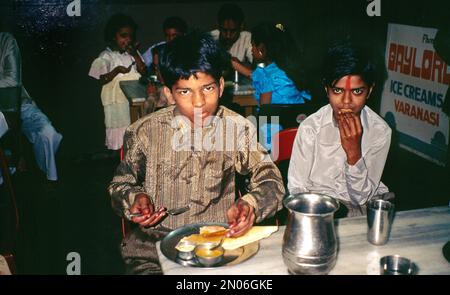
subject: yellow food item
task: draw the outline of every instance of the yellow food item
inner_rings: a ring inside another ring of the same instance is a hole
[[[278,230],[278,226],[253,226],[246,234],[240,237],[236,238],[226,238],[223,243],[222,247],[227,250],[232,250],[246,245],[270,236],[270,235]]]
[[[217,232],[226,230],[226,228],[222,226],[204,226],[200,228],[200,235],[209,234],[211,234]]]
[[[339,114],[350,113],[354,112],[350,109],[340,109]]]
[[[253,226],[246,234],[240,237],[236,238],[225,238],[223,242],[222,247],[226,250],[233,250],[251,243],[267,237],[278,230],[278,226]],[[207,237],[202,236],[202,233],[211,233],[217,231],[221,231],[225,229],[224,227],[217,227],[219,226],[211,227],[207,226],[200,229],[200,234],[195,234],[182,238],[176,247],[177,251],[182,242],[187,241],[195,244],[195,245],[207,243],[219,243],[223,236],[221,235],[217,236]]]
[[[195,234],[188,236],[181,239],[180,242],[184,241],[188,241],[196,245],[206,243],[219,243],[222,238],[221,236],[209,237],[205,237],[199,234]]]
[[[217,249],[212,250],[206,249],[200,249],[195,253],[197,257],[198,256],[206,258],[214,258],[219,256],[223,254],[223,252]]]

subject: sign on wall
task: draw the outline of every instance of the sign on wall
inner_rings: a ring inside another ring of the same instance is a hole
[[[380,112],[390,126],[396,128],[400,146],[440,165],[445,165],[446,161],[449,138],[449,117],[441,111],[447,89],[450,84],[450,66],[445,63],[434,50],[433,42],[437,29],[395,24],[389,24],[387,36],[386,57],[388,76],[383,92]]]

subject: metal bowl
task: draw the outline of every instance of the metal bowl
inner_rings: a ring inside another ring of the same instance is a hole
[[[190,260],[194,258],[195,256],[194,254],[195,244],[189,241],[183,241],[182,243],[181,241],[177,247],[177,257],[183,260]]]
[[[222,246],[217,247],[216,248],[214,244],[201,244],[196,246],[194,252],[196,258],[199,263],[204,266],[209,267],[219,264],[223,259],[225,250]]]
[[[393,255],[389,256],[385,256],[380,259],[380,275],[413,275],[417,273],[417,266],[410,260],[404,257],[397,255]]]

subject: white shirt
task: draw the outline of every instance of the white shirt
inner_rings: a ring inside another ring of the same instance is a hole
[[[99,57],[95,59],[90,68],[89,75],[90,76],[98,80],[103,75],[111,72],[115,67],[120,66],[128,67],[135,61],[134,57],[127,52],[120,53],[119,51],[113,51],[108,47],[100,53]],[[131,68],[130,73],[138,73],[137,68],[135,63]],[[119,73],[118,76],[120,77],[125,74]]]
[[[236,41],[228,51],[232,56],[237,58],[240,60],[239,61],[243,62],[248,61],[246,62],[252,63],[253,59],[252,52],[251,37],[251,33],[247,31],[241,31],[239,37]],[[220,31],[216,29],[210,32],[211,35],[216,41],[219,40]]]
[[[361,144],[362,157],[353,165],[347,164],[347,157],[341,145],[339,130],[333,117],[331,106],[328,104],[311,115],[300,124],[294,143],[288,174],[288,189],[291,194],[306,192],[313,192],[325,194],[335,198],[361,205],[365,204],[372,196],[388,192],[388,188],[380,181],[389,149],[391,137],[391,130],[384,120],[368,107],[364,107],[361,112],[361,121],[363,129]]]

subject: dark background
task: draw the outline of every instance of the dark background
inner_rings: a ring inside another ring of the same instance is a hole
[[[67,252],[78,251],[82,257],[82,272],[88,274],[121,273],[123,269],[118,251],[120,236],[119,220],[110,208],[106,187],[119,161],[91,157],[104,149],[104,137],[103,110],[100,99],[100,87],[88,74],[91,63],[105,47],[103,40],[103,30],[105,22],[113,13],[122,12],[131,15],[139,26],[138,39],[142,44],[142,53],[152,44],[163,39],[162,22],[168,16],[178,15],[186,20],[191,28],[210,30],[216,28],[216,14],[223,1],[109,1],[81,0],[81,17],[67,17],[66,8],[71,1],[58,1],[24,0],[8,1],[0,0],[0,16],[4,17],[6,28],[14,34],[21,50],[23,62],[23,83],[43,111],[48,115],[56,129],[64,136],[58,155],[60,186],[50,197],[41,186],[41,180],[34,171],[16,176],[22,220],[18,251],[18,268],[23,273],[65,273]],[[359,0],[349,1],[313,0],[279,1],[238,1],[246,16],[246,25],[248,30],[261,21],[266,20],[282,23],[289,28],[301,46],[308,62],[305,66],[313,78],[321,59],[321,54],[329,40],[342,38],[348,34],[356,35],[384,55],[387,26],[388,22],[422,26],[437,27],[445,17],[450,16],[450,1],[393,1],[381,0],[381,17],[368,17],[365,10],[369,1]],[[397,147],[394,139],[382,180],[397,196],[397,211],[449,204],[449,175],[447,170]],[[319,85],[312,85],[314,99],[326,104]],[[379,97],[371,104],[377,112]]]

